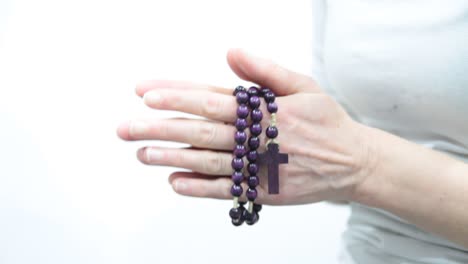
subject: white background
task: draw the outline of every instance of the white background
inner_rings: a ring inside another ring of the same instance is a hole
[[[193,80],[231,87],[242,83],[230,70],[226,63],[225,54],[229,47],[242,47],[256,54],[271,58],[286,67],[309,74],[312,43],[312,13],[309,1],[120,1],[90,0],[72,1],[0,0],[0,263],[293,263],[335,263],[339,247],[340,234],[344,229],[349,209],[324,203],[292,207],[265,207],[257,226],[232,228],[227,213],[232,202],[188,198],[176,195],[166,180],[171,168],[147,167],[136,161],[135,150],[146,143],[127,143],[116,138],[115,130],[120,121],[141,116],[157,117],[174,115],[147,109],[133,92],[137,80],[156,78]],[[157,145],[162,142],[147,143]]]

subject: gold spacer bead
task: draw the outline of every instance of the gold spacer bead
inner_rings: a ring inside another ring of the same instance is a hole
[[[249,201],[248,209],[249,213],[252,213],[253,212],[253,208],[254,202],[253,201]]]
[[[272,126],[276,126],[277,122],[276,113],[272,113],[270,117],[270,125]]]
[[[238,197],[234,197],[233,200],[233,208],[238,208],[239,206]]]
[[[269,139],[266,143],[265,145],[268,147],[269,144],[272,143],[279,145],[278,141],[275,139]]]

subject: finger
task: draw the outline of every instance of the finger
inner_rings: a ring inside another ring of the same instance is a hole
[[[230,177],[223,177],[221,176],[217,177],[209,176],[197,173],[185,172],[175,172],[169,176],[169,181],[173,188],[178,194],[195,197],[222,199],[233,199],[230,190],[233,184]],[[264,189],[259,186],[256,189],[258,195],[256,201],[258,203],[263,203],[266,194]],[[242,201],[246,201],[245,191],[246,191],[248,187],[244,181],[242,185],[244,191],[239,200]]]
[[[146,147],[139,150],[137,154],[138,159],[142,162],[149,165],[156,165],[176,167],[187,169],[200,173],[210,175],[230,175],[232,171],[231,165],[232,155],[226,152],[218,152],[206,150],[183,149],[150,147]]]
[[[188,90],[183,92],[165,89],[148,91],[143,97],[145,104],[152,108],[164,110],[171,110],[178,111],[205,117],[209,119],[233,123],[236,118],[237,103],[235,97],[231,95],[227,95],[201,90]]]
[[[200,197],[222,199],[228,199],[232,198],[230,193],[230,189],[232,185],[232,182],[230,178],[225,176],[215,177],[211,175],[206,175],[197,173],[187,172],[175,172],[169,176],[169,181],[172,186],[174,191],[182,195],[196,197]]]
[[[234,126],[228,125],[222,123],[205,120],[186,119],[180,118],[172,119],[150,120],[137,120],[128,122],[121,124],[117,130],[120,137],[125,140],[158,140],[171,141],[189,144],[195,147],[220,150],[232,150],[234,146],[233,136],[236,130]]]
[[[228,95],[232,94],[232,91],[228,89],[211,85],[190,82],[186,81],[166,80],[146,80],[138,83],[136,87],[136,91],[137,95],[142,96],[147,92],[151,90],[162,89],[190,90],[205,90]]]
[[[231,49],[226,56],[230,67],[239,77],[247,81],[253,82],[271,89],[279,95],[287,95],[300,92],[320,92],[321,90],[313,79],[305,75],[288,70],[268,60],[250,55],[246,52],[240,49]]]

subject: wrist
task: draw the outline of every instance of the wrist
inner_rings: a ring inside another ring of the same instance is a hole
[[[381,170],[382,148],[382,131],[356,122],[361,140],[360,142],[361,155],[359,169],[359,175],[356,179],[356,182],[351,196],[350,201],[361,203],[367,205],[372,206],[377,197],[378,194],[381,193],[382,189],[386,187],[385,180],[381,178],[382,173],[378,171]]]

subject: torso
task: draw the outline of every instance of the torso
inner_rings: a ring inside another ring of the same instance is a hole
[[[389,1],[327,0],[325,4],[324,28],[322,37],[323,49],[322,79],[327,81],[323,87],[339,101],[354,118],[367,125],[379,128],[431,148],[448,153],[454,157],[468,162],[468,2],[459,0],[439,1],[409,0]],[[384,258],[383,263],[401,263],[405,259],[420,263],[468,263],[468,250],[424,232],[396,217],[381,211],[354,204],[349,229],[345,237],[345,255],[348,254],[348,259],[361,258],[363,263],[377,263],[370,256],[380,251],[383,257],[388,255],[400,257],[402,259]],[[350,250],[353,246],[355,252],[361,252],[354,257]],[[399,245],[406,245],[402,249],[391,248]],[[429,256],[425,249],[432,249]],[[390,226],[381,226],[384,221]],[[369,244],[369,240],[378,242]]]

